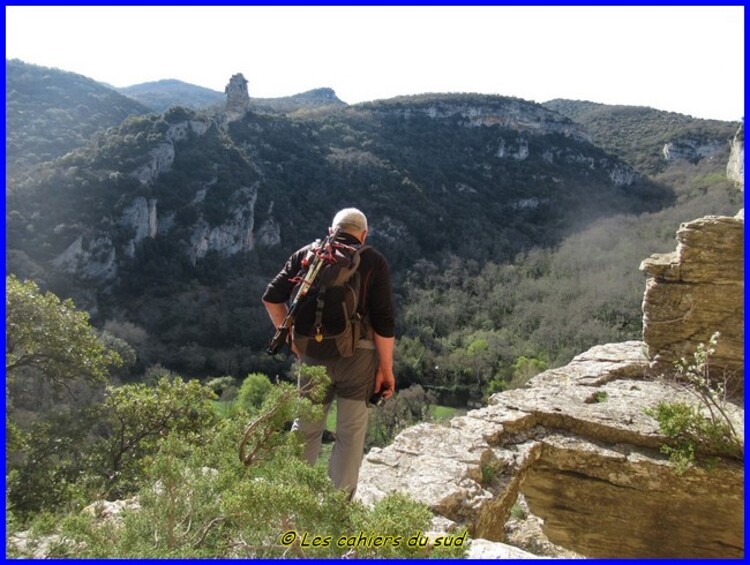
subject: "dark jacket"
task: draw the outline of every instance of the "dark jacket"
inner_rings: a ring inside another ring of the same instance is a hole
[[[377,250],[369,246],[360,254],[360,264],[358,268],[361,282],[360,295],[360,310],[365,316],[373,330],[382,337],[394,337],[395,325],[390,269],[384,256]],[[289,301],[296,282],[292,280],[302,271],[302,261],[312,244],[297,250],[287,261],[282,269],[268,285],[262,299],[272,303],[283,303]],[[345,233],[336,238],[348,244],[359,244],[358,240],[349,234]]]

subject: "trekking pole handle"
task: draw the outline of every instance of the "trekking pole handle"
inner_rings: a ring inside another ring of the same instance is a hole
[[[273,356],[277,353],[281,346],[286,342],[289,331],[289,326],[283,325],[277,329],[268,346],[266,350],[266,353]]]

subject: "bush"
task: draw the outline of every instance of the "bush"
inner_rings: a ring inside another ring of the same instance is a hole
[[[256,411],[262,404],[274,386],[265,374],[258,373],[252,373],[245,378],[240,388],[236,402],[236,408],[250,412]]]
[[[150,465],[144,468],[144,481],[138,494],[139,508],[123,512],[117,528],[90,515],[72,514],[45,528],[43,532],[62,534],[54,550],[56,557],[113,558],[211,558],[354,557],[461,556],[464,546],[432,549],[424,545],[406,543],[409,538],[428,530],[431,514],[425,506],[398,494],[391,494],[370,509],[357,502],[348,501],[345,491],[335,489],[321,466],[310,466],[299,458],[300,446],[296,435],[279,429],[278,422],[314,408],[310,400],[299,395],[294,386],[282,383],[269,394],[253,421],[242,431],[243,423],[239,417],[225,419],[206,429],[203,442],[196,443],[191,433],[179,432],[170,434],[160,441]],[[240,457],[244,464],[237,460],[236,444],[240,436],[254,457]],[[326,374],[318,368],[304,368],[306,376],[321,377]],[[320,379],[310,394],[323,390]],[[384,536],[391,536],[388,543],[383,542]]]
[[[699,344],[690,362],[684,358],[675,363],[676,372],[670,377],[660,377],[665,381],[680,389],[689,393],[697,400],[697,404],[690,404],[680,401],[661,401],[656,407],[646,409],[646,414],[655,418],[659,423],[661,430],[670,442],[661,446],[661,451],[668,455],[678,473],[683,473],[701,458],[710,461],[713,456],[722,456],[742,460],[744,451],[743,441],[736,429],[729,412],[724,383],[717,382],[710,377],[709,365],[719,337],[718,331],[710,339],[708,344]]]
[[[156,452],[162,439],[172,433],[183,434],[197,444],[204,442],[204,436],[216,422],[216,416],[211,403],[216,394],[196,380],[185,382],[179,377],[161,376],[153,386],[142,384],[132,384],[109,388],[102,407],[102,418],[99,424],[103,429],[102,436],[97,442],[93,450],[92,464],[94,476],[90,479],[102,489],[106,497],[117,497],[131,494],[137,487],[152,454]]]

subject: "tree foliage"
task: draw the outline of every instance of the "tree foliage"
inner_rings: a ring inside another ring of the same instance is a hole
[[[172,433],[179,432],[195,442],[200,442],[207,430],[216,423],[216,415],[210,401],[216,398],[212,391],[195,380],[185,382],[179,377],[161,377],[153,386],[137,383],[108,388],[100,413],[99,427],[101,436],[92,448],[93,452],[92,469],[98,479],[94,479],[104,490],[102,494],[108,498],[124,496],[132,492],[143,474],[149,456],[156,452],[162,439]]]
[[[21,282],[12,274],[6,277],[6,374],[9,379],[17,379],[26,370],[40,374],[51,383],[63,387],[80,378],[91,381],[102,382],[107,378],[109,367],[123,363],[119,354],[103,345],[89,323],[89,314],[76,309],[71,300],[62,301],[52,292],[42,293],[34,281]]]
[[[101,504],[93,504],[93,513],[69,512],[64,500],[47,498],[47,509],[58,514],[42,513],[32,520],[31,537],[55,534],[58,541],[48,550],[48,557],[125,558],[178,558],[337,557],[461,556],[465,547],[434,548],[407,544],[408,539],[427,530],[431,516],[427,507],[395,493],[380,501],[372,509],[348,500],[345,492],[334,488],[322,466],[311,466],[301,460],[298,437],[281,424],[293,417],[316,409],[312,401],[322,393],[326,372],[321,367],[302,367],[313,387],[303,395],[286,382],[274,387],[261,406],[238,411],[232,417],[216,419],[207,403],[213,392],[194,381],[189,383],[163,377],[154,385],[128,385],[111,389],[94,423],[107,429],[99,439],[79,450],[84,459],[83,476],[68,475],[73,490],[78,486],[81,503],[96,493],[87,488],[88,460],[108,467],[119,489],[107,492],[121,496],[136,494],[131,510],[124,512],[115,528],[97,516]],[[29,486],[26,477],[16,477],[13,487]],[[17,528],[18,506],[12,506],[11,523]],[[40,481],[35,485],[45,493],[56,489]],[[392,542],[374,544],[366,540],[388,537]],[[11,546],[10,555],[25,556],[24,550]],[[237,440],[242,437],[241,448],[237,458]],[[44,437],[55,438],[49,429]]]

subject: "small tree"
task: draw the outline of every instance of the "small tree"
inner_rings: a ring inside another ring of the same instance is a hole
[[[239,449],[240,460],[247,466],[253,465],[256,461],[265,457],[280,445],[288,443],[287,425],[297,417],[316,419],[322,417],[322,409],[321,405],[326,385],[330,380],[324,367],[320,366],[308,366],[303,364],[294,366],[306,384],[299,389],[288,383],[280,383],[272,388],[257,411],[253,411],[255,417],[246,427]]]
[[[542,359],[519,356],[514,362],[512,368],[512,379],[509,388],[519,388],[526,384],[531,378],[543,372],[548,369],[548,363]]]
[[[58,387],[69,387],[70,383],[79,378],[96,382],[106,382],[109,367],[122,364],[120,356],[102,343],[89,323],[89,313],[77,310],[70,299],[62,301],[51,292],[42,294],[34,281],[21,282],[12,275],[6,277],[6,378],[15,379],[25,370],[33,370]]]
[[[93,449],[93,468],[106,496],[122,496],[135,490],[143,474],[146,457],[155,453],[161,441],[171,433],[177,432],[193,438],[197,442],[216,422],[217,417],[210,402],[216,397],[212,391],[195,380],[185,382],[179,377],[162,376],[153,387],[141,383],[109,388],[101,410],[101,437]]]
[[[684,358],[675,363],[675,372],[669,379],[662,376],[662,380],[693,396],[698,403],[690,404],[685,402],[663,401],[653,408],[646,409],[646,414],[658,420],[661,430],[670,439],[670,444],[663,445],[661,449],[675,465],[677,472],[681,473],[694,464],[699,456],[723,456],[742,460],[744,451],[744,442],[734,423],[729,411],[726,392],[726,383],[711,378],[710,371],[710,360],[716,349],[716,345],[720,334],[716,332],[711,337],[708,344],[699,344],[690,361]]]
[[[89,314],[77,310],[71,300],[62,301],[51,292],[41,293],[34,281],[21,282],[11,275],[6,278],[6,426],[9,441],[6,446],[6,462],[8,470],[8,500],[14,510],[24,516],[42,509],[58,508],[75,496],[75,483],[83,470],[96,419],[97,406],[101,399],[110,368],[122,364],[120,355],[103,343],[89,324]],[[119,343],[124,352],[127,344]]]

